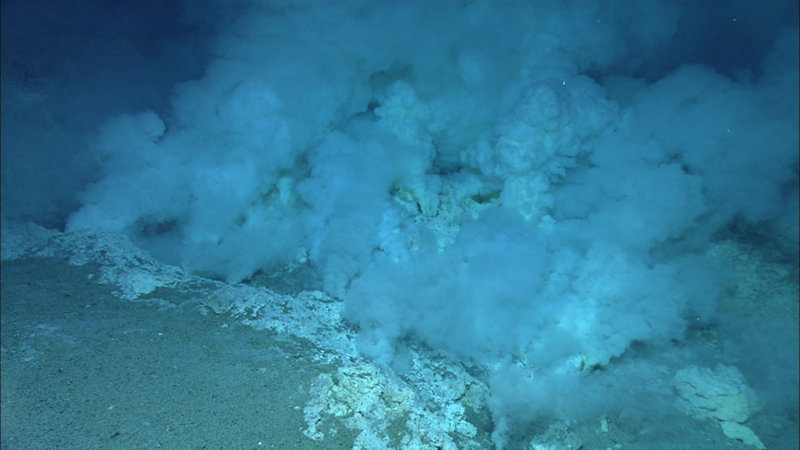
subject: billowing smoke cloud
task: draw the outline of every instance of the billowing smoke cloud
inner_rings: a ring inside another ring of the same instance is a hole
[[[348,320],[359,328],[360,349],[368,356],[402,371],[408,341],[420,342],[470,364],[493,368],[491,405],[499,445],[513,428],[544,413],[571,418],[609,401],[622,391],[607,376],[586,374],[624,355],[634,341],[658,344],[680,338],[689,324],[713,322],[721,284],[702,253],[716,234],[732,224],[786,231],[775,240],[797,235],[797,18],[781,27],[760,27],[796,6],[773,4],[773,14],[760,13],[756,24],[724,11],[704,13],[724,21],[703,30],[694,27],[696,7],[655,0],[627,2],[340,2],[326,7],[313,2],[269,2],[268,6],[242,5],[243,15],[222,29],[204,76],[175,87],[169,109],[110,117],[93,137],[90,155],[101,162],[102,174],[80,194],[81,207],[69,217],[68,230],[87,228],[123,232],[164,260],[199,273],[237,282],[278,265],[306,260],[319,272],[325,291],[345,299]],[[747,60],[718,53],[704,65],[703,36],[723,35],[737,17],[755,53]],[[615,394],[597,394],[600,384]]]

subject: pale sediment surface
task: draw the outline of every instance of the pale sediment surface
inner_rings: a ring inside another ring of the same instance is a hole
[[[183,274],[136,253],[123,236],[48,232],[37,227],[8,227],[5,234],[2,270],[2,448],[36,448],[491,448],[492,419],[487,410],[486,370],[457,364],[411,344],[409,366],[397,371],[361,358],[356,349],[353,332],[339,317],[340,302],[315,291],[299,291],[292,295],[274,293],[265,287],[227,284]],[[651,411],[662,422],[648,421],[623,410],[572,421],[541,418],[524,434],[512,435],[506,448],[722,448],[789,448],[796,443],[796,415],[760,409],[757,388],[750,388],[738,370],[727,366],[701,370],[687,363],[708,347],[724,348],[713,330],[697,330],[681,348],[668,349],[665,357],[649,355],[647,349],[633,349],[631,357],[610,363],[607,370],[620,374],[665,372],[651,380],[650,394],[674,399],[674,408]],[[781,309],[761,309],[762,320],[782,314]],[[756,281],[738,290],[758,293]],[[687,368],[673,374],[667,368],[682,364]],[[725,254],[732,258],[738,255],[729,248]],[[707,374],[694,382],[692,375]]]

